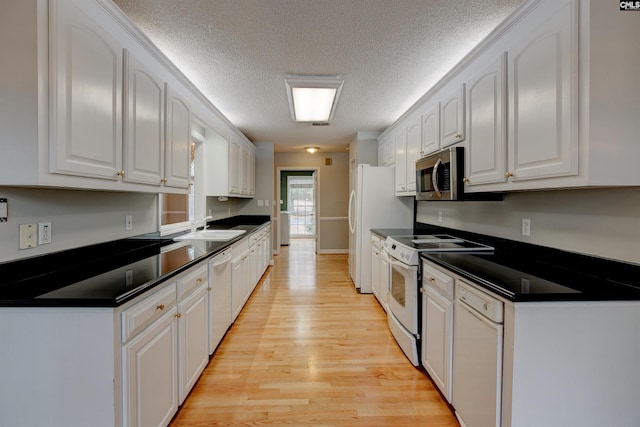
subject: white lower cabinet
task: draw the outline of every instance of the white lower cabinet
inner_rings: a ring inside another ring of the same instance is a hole
[[[208,362],[208,313],[207,304],[208,270],[207,263],[202,263],[180,275],[176,281],[122,311],[122,328],[124,345],[122,349],[123,426],[166,426],[199,377]]]
[[[123,347],[123,410],[125,415],[123,421],[123,426],[163,426],[169,423],[178,408],[178,332],[177,307],[172,307],[164,315]]]
[[[424,260],[422,264],[423,269],[422,284],[422,323],[421,361],[426,370],[449,403],[452,401],[452,372],[453,318],[454,307],[453,302],[453,293],[454,279]]]
[[[202,265],[187,276],[178,280],[178,295],[183,287],[187,291],[192,290],[191,294],[186,293],[178,300],[178,319],[179,333],[178,337],[179,387],[179,404],[183,403],[187,395],[208,363],[208,312],[207,305],[208,271],[207,264]],[[188,288],[194,282],[194,287]]]
[[[232,321],[236,321],[235,320],[263,275],[269,265],[271,258],[270,254],[271,240],[271,227],[269,225],[252,234],[234,245],[232,249],[231,274],[232,314]]]
[[[236,304],[234,318],[241,310],[246,299],[246,289],[254,290],[257,280],[248,287],[244,287],[244,273],[249,239],[245,238],[208,260],[204,260],[118,307],[0,307],[0,353],[2,380],[0,384],[0,425],[16,427],[47,426],[83,427],[87,426],[112,427],[126,427],[167,426],[208,363],[209,358],[231,324],[232,303]],[[270,247],[270,225],[256,231],[261,247]],[[256,251],[256,264],[260,277],[271,257]],[[240,263],[231,263],[231,254],[239,248]]]

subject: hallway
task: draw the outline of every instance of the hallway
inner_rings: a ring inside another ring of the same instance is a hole
[[[313,253],[311,240],[293,239],[289,247],[281,247],[281,254],[274,257],[275,265],[268,270],[234,324],[221,343],[199,381],[170,425],[174,427],[183,426],[285,425],[300,426],[421,426],[458,427],[455,417],[425,374],[411,365],[400,351],[388,330],[385,313],[372,295],[364,295],[357,293],[349,277],[346,255],[317,255]]]

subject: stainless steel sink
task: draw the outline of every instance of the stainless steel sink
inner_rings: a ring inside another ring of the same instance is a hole
[[[228,241],[247,232],[245,230],[211,230],[207,229],[193,232],[173,238],[177,241],[184,240],[199,240],[222,241]]]

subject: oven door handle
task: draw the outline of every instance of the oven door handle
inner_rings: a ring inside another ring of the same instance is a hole
[[[394,257],[388,254],[388,258],[390,266],[391,265],[395,265],[402,268],[406,270],[417,270],[419,266],[416,266],[408,265],[400,261],[399,261]]]
[[[443,197],[442,196],[438,186],[438,178],[437,180],[438,173],[438,169],[443,162],[440,158],[438,158],[433,168],[432,175],[432,182],[434,190],[434,191],[438,197],[439,198]]]

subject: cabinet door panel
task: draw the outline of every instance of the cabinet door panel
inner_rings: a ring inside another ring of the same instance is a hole
[[[422,115],[422,132],[421,157],[436,151],[440,148],[440,121],[439,114],[440,104],[436,103],[425,110]]]
[[[505,178],[507,160],[506,155],[506,97],[505,92],[506,54],[503,54],[477,74],[467,85],[468,120],[467,149],[466,157],[468,185],[504,182]]]
[[[443,298],[434,291],[428,288],[423,297],[423,304],[424,316],[422,356],[423,364],[440,390],[448,401],[451,402],[451,390],[450,386],[451,374],[451,348],[452,342],[451,338],[452,330],[453,303]]]
[[[178,408],[178,375],[177,371],[178,361],[177,342],[178,330],[175,315],[178,310],[174,307],[162,318],[123,348],[123,393],[124,426],[159,426],[168,424]]]
[[[421,138],[422,140],[421,130],[422,125],[421,116],[408,124],[407,135],[406,175],[406,191],[411,192],[416,192],[416,173],[415,162],[420,158]]]
[[[440,109],[441,131],[441,148],[464,140],[465,136],[464,95],[464,84],[454,90],[446,97],[442,100]]]
[[[126,71],[125,90],[125,139],[124,143],[125,151],[124,163],[125,167],[125,181],[160,185],[162,177],[164,154],[163,150],[164,142],[164,87],[163,82],[152,74],[144,64],[139,61],[129,52],[125,50],[125,67]]]
[[[190,154],[191,150],[190,137],[190,109],[186,102],[167,84],[165,84],[166,102],[166,115],[165,154],[165,165],[164,177],[166,186],[181,188],[186,188],[189,186],[190,174]]]
[[[398,193],[402,193],[407,191],[406,174],[406,167],[407,155],[406,151],[407,147],[407,134],[405,129],[403,129],[395,136],[395,191]]]
[[[229,148],[229,194],[241,194],[241,168],[242,164],[241,157],[241,149],[239,144],[235,141],[231,141]]]
[[[71,2],[53,2],[51,6],[50,30],[52,39],[51,48],[51,96],[52,100],[51,119],[52,134],[50,156],[50,172],[109,179],[119,179],[118,173],[121,169],[122,149],[122,93],[123,55],[121,45],[80,10]]]
[[[208,349],[208,321],[206,284],[178,305],[180,316],[179,321],[179,361],[180,365],[179,376],[180,391],[179,396],[179,402],[182,403],[206,366],[209,354]]]
[[[541,24],[541,19],[523,22],[523,34],[532,34],[526,42],[509,50],[509,68],[510,112],[509,139],[510,171],[514,180],[571,175],[577,174],[577,26],[577,5],[575,1],[567,1]]]

